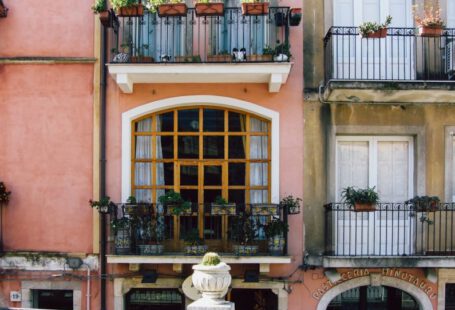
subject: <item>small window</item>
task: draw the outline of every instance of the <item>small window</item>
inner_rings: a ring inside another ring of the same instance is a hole
[[[448,310],[455,310],[455,284],[453,283],[447,283],[445,289],[445,309]]]
[[[73,290],[32,290],[33,308],[42,309],[68,310],[73,310]]]

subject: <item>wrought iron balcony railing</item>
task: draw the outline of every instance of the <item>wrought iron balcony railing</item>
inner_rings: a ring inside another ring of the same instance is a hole
[[[431,80],[449,80],[454,78],[455,70],[455,29],[444,29],[442,36],[430,37],[419,36],[415,28],[388,28],[386,38],[361,38],[357,27],[331,27],[324,39],[325,57],[325,79],[326,83],[331,80],[373,80],[396,81]]]
[[[332,203],[325,206],[325,239],[326,255],[335,256],[418,256],[455,255],[455,203],[442,203],[423,207],[405,203],[378,203],[373,211],[355,211],[352,205],[344,203]]]
[[[288,211],[278,205],[270,204],[227,205],[223,206],[210,204],[202,205],[193,204],[189,210],[182,210],[175,206],[164,207],[159,204],[118,204],[109,214],[110,230],[109,228],[110,255],[146,255],[181,254],[200,255],[207,251],[215,251],[226,254],[245,255],[266,255],[283,256],[287,251],[287,233],[273,241],[275,247],[270,247],[269,243],[271,239],[266,236],[266,224],[274,220],[287,226]]]
[[[223,16],[196,17],[195,8],[189,8],[186,17],[160,17],[156,14],[149,12],[140,17],[119,17],[117,26],[113,27],[110,36],[110,62],[148,63],[190,63],[211,62],[215,63],[246,62],[273,62],[272,54],[289,54],[289,27],[288,23],[289,7],[270,7],[268,15],[250,16],[242,15],[241,8],[235,7],[225,8]]]

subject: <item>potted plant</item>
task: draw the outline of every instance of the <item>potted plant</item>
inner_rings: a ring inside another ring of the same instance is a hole
[[[257,254],[258,250],[258,245],[254,243],[257,236],[257,226],[253,219],[248,213],[243,213],[231,219],[232,220],[231,227],[230,231],[232,240],[237,244],[233,244],[233,250],[236,255],[253,255]]]
[[[407,204],[411,204],[415,211],[420,212],[434,212],[440,209],[439,207],[440,203],[440,201],[439,197],[435,196],[415,196],[415,197],[405,202]]]
[[[132,63],[150,63],[154,62],[154,59],[150,56],[145,56],[145,50],[148,50],[149,46],[148,44],[143,44],[138,48],[137,49],[137,56],[131,56],[130,59]]]
[[[187,5],[180,0],[149,0],[153,7],[157,7],[158,16],[163,17],[185,17],[187,14],[188,9]]]
[[[300,213],[300,207],[302,200],[301,198],[295,198],[291,195],[289,195],[285,197],[280,201],[280,206],[287,209],[287,213],[290,214],[296,214]]]
[[[262,215],[266,216],[273,215],[277,215],[278,211],[278,205],[276,204],[271,204],[258,203],[254,204],[251,204],[251,211],[252,215]]]
[[[283,251],[285,243],[285,237],[289,230],[288,224],[279,219],[273,219],[265,225],[264,224],[264,229],[266,236],[268,240],[268,249],[270,254],[276,256],[283,255]]]
[[[143,216],[150,215],[153,211],[153,207],[151,203],[143,202],[137,202],[136,198],[133,196],[129,196],[126,202],[125,207],[125,212],[130,215],[133,216]]]
[[[111,206],[112,203],[109,196],[104,196],[106,197],[102,197],[99,201],[89,200],[89,203],[92,208],[96,208],[99,212],[105,214],[110,212]]]
[[[198,0],[196,4],[195,3],[195,8],[196,16],[223,16],[224,14],[224,3],[219,1],[213,2],[209,0]]]
[[[375,205],[379,200],[379,194],[375,191],[375,187],[363,189],[357,189],[353,187],[348,187],[342,190],[342,195],[343,201],[344,201],[354,207],[354,211],[375,211],[376,209]]]
[[[123,17],[132,17],[143,16],[144,12],[144,7],[142,4],[141,0],[110,0],[112,8],[116,11],[118,16]]]
[[[416,24],[418,25],[419,35],[423,37],[434,37],[441,36],[443,29],[445,25],[444,21],[440,18],[440,12],[439,3],[435,6],[426,6],[423,10],[423,15],[420,15],[417,11],[418,7],[416,6],[413,7],[413,11]]]
[[[207,62],[219,62],[228,63],[232,62],[232,56],[228,51],[224,50],[215,55],[207,55]]]
[[[164,238],[164,223],[162,218],[163,217],[156,213],[149,214],[150,215],[137,219],[140,233],[140,239],[138,247],[141,255],[158,255],[163,253],[164,247],[161,243]]]
[[[245,15],[267,15],[269,12],[269,2],[261,0],[242,0],[242,14]]]
[[[158,201],[165,207],[167,215],[177,215],[175,216],[184,215],[190,215],[192,210],[191,209],[191,202],[185,200],[181,197],[180,193],[170,190],[163,195],[158,198]]]
[[[230,203],[223,198],[219,196],[215,198],[215,202],[211,203],[211,214],[214,215],[235,215],[236,213],[236,204],[234,203]]]
[[[102,25],[108,28],[111,24],[111,12],[107,9],[106,4],[106,0],[96,0],[95,4],[92,7],[94,14],[99,14],[99,18]]]
[[[7,205],[9,202],[10,197],[11,193],[10,190],[9,192],[3,182],[0,182],[0,206],[3,205]]]
[[[274,61],[278,62],[282,62],[289,61],[292,56],[291,52],[290,51],[291,46],[287,43],[286,42],[282,43],[278,40],[275,48],[275,52]]]
[[[300,8],[292,8],[290,9],[289,18],[289,25],[292,26],[297,26],[300,24],[302,17],[302,9]]]
[[[208,246],[204,244],[204,241],[199,237],[199,233],[198,229],[192,229],[191,231],[186,234],[185,235],[184,239],[185,245],[185,254],[190,255],[202,255],[207,252],[208,248]]]
[[[267,62],[271,62],[273,61],[273,57],[275,54],[275,49],[267,45],[263,48],[262,54],[261,61]]]
[[[201,61],[201,59],[200,55],[191,55],[187,56],[175,56],[175,62],[182,63],[200,63]]]
[[[387,35],[387,28],[390,24],[392,20],[392,18],[390,15],[386,17],[386,21],[382,24],[374,22],[365,22],[360,25],[359,26],[359,32],[362,38],[385,38]]]
[[[121,255],[130,254],[131,244],[131,233],[130,218],[124,217],[118,218],[114,217],[110,223],[112,232],[113,232],[115,237],[114,241],[115,247],[115,254]]]

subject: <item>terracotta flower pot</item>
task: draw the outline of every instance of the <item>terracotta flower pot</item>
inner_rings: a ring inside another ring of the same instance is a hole
[[[130,60],[131,60],[132,63],[153,63],[154,61],[153,57],[149,56],[131,56]]]
[[[172,4],[163,4],[158,7],[158,16],[163,17],[183,17],[187,15],[188,8],[186,4],[182,3],[176,3]]]
[[[374,204],[360,203],[355,203],[354,206],[354,211],[359,212],[371,212],[376,210],[376,206]]]
[[[297,26],[300,24],[302,16],[302,9],[300,8],[291,8],[290,12],[290,16],[289,21],[290,26]]]
[[[256,54],[253,54],[245,56],[247,57],[247,61],[250,62],[255,62],[259,61],[259,56],[261,56]]]
[[[230,55],[207,55],[207,62],[218,62],[227,63],[232,62],[232,56]]]
[[[126,7],[120,7],[117,11],[117,15],[121,17],[134,17],[143,16],[144,12],[144,6],[141,4],[138,4],[134,5]]]
[[[218,2],[216,3],[196,3],[195,7],[196,15],[197,16],[223,16],[224,14],[224,3],[220,3]]]
[[[255,2],[251,3],[242,3],[242,14],[245,15],[267,15],[269,11],[269,3],[267,2]]]
[[[440,27],[429,27],[421,26],[417,29],[419,29],[419,35],[423,37],[438,37],[442,35],[443,29]]]
[[[106,27],[110,27],[111,23],[111,20],[110,11],[106,10],[105,11],[99,12],[99,18],[102,25]]]
[[[367,35],[362,35],[363,38],[385,38],[387,35],[387,28],[383,28],[375,32],[366,34]]]

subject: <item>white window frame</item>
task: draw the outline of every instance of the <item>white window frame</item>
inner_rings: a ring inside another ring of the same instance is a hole
[[[447,126],[445,129],[445,194],[445,198],[446,202],[455,202],[455,192],[454,188],[455,176],[455,126]]]

